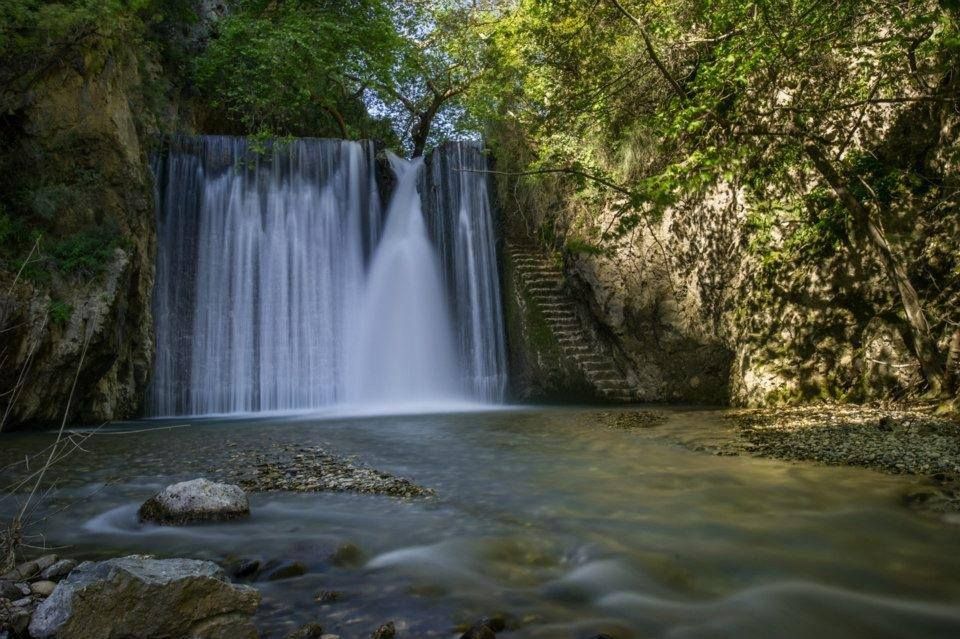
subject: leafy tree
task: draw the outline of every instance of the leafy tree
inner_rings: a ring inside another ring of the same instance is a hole
[[[346,138],[362,132],[351,129],[367,117],[361,97],[364,82],[388,80],[401,41],[386,4],[380,0],[243,0],[217,26],[215,35],[196,63],[195,77],[202,94],[215,109],[221,109],[236,130],[252,134],[299,135],[331,130]]]
[[[398,0],[393,5],[396,25],[403,38],[396,64],[388,78],[373,78],[368,82],[372,99],[393,121],[401,137],[407,141],[414,157],[422,155],[428,145],[456,131],[470,129],[472,124],[464,124],[469,115],[465,107],[467,95],[491,66],[485,39],[502,12],[497,3],[489,0],[467,3],[455,0]]]
[[[498,29],[493,40],[500,64],[486,90],[497,97],[481,105],[501,127],[526,133],[533,156],[520,173],[566,173],[579,189],[611,188],[619,211],[618,224],[600,239],[617,237],[682,197],[694,195],[723,180],[743,183],[754,202],[777,202],[786,187],[803,199],[815,187],[825,187],[820,205],[830,219],[840,219],[839,232],[858,249],[851,259],[874,255],[901,308],[911,348],[932,391],[943,386],[943,366],[917,291],[887,230],[895,225],[900,207],[956,205],[956,191],[939,176],[917,173],[921,150],[884,148],[888,133],[903,120],[927,127],[941,114],[957,108],[960,60],[956,1],[915,0],[852,2],[841,0],[675,0],[655,2],[631,0],[528,0]],[[793,208],[774,205],[769,210],[784,216],[795,215]]]

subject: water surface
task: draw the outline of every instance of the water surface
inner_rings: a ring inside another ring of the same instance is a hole
[[[619,639],[650,637],[960,637],[960,528],[915,514],[899,505],[906,480],[869,471],[694,453],[678,441],[707,439],[724,427],[715,412],[670,409],[667,422],[652,428],[620,430],[595,409],[531,409],[459,414],[347,417],[294,416],[129,423],[104,429],[55,474],[61,485],[47,509],[73,504],[48,520],[47,544],[73,546],[60,554],[95,557],[135,552],[225,560],[234,557],[303,562],[311,572],[293,580],[254,582],[265,596],[258,619],[266,637],[281,637],[297,624],[315,620],[344,639],[365,638],[381,623],[393,619],[403,637],[454,637],[456,626],[487,614],[506,614],[513,628],[499,637],[579,639],[604,631]],[[436,490],[437,498],[409,501],[353,494],[254,494],[252,518],[245,522],[171,528],[137,525],[136,507],[161,487],[176,480],[219,475],[234,451],[277,444],[320,445]],[[0,466],[50,443],[50,434],[4,435]],[[365,556],[358,565],[335,566],[329,556],[345,543],[357,544]],[[313,600],[319,590],[343,591],[342,601],[322,606]]]

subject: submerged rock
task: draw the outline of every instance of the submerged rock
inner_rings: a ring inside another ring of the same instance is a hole
[[[85,562],[72,571],[37,609],[29,626],[30,634],[34,639],[147,639],[159,637],[188,637],[196,639],[254,639],[259,636],[250,619],[259,605],[260,595],[254,588],[231,584],[217,565],[208,561],[185,559],[159,560],[141,556],[130,556],[101,562]]]
[[[201,478],[175,484],[167,487],[144,503],[138,511],[140,522],[149,522],[165,525],[175,525],[199,521],[218,521],[231,520],[249,516],[250,512],[248,499],[243,489],[236,485],[214,482]]]
[[[271,581],[287,579],[301,576],[307,573],[307,568],[302,563],[294,561],[277,568],[271,572],[268,578]]]
[[[371,639],[395,639],[396,635],[396,630],[394,622],[388,622],[382,625],[371,635]]]
[[[321,625],[317,623],[308,623],[287,634],[285,639],[321,639],[324,635]]]
[[[461,635],[460,639],[495,639],[496,633],[504,630],[506,626],[505,620],[500,617],[484,617],[473,624],[465,633]]]

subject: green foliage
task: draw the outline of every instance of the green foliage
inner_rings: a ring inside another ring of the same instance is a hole
[[[71,235],[54,244],[50,251],[53,265],[63,273],[87,276],[94,276],[100,274],[106,267],[111,259],[118,244],[116,236],[99,230],[88,230]]]
[[[60,300],[51,300],[48,311],[52,323],[61,326],[67,324],[71,318],[73,313],[73,306]]]
[[[605,250],[601,247],[584,239],[577,237],[571,237],[566,240],[565,248],[568,252],[576,254],[577,253],[591,255],[601,255],[605,253]]]
[[[914,196],[928,184],[905,157],[872,155],[869,146],[894,117],[924,102],[956,102],[956,93],[941,95],[949,74],[960,62],[954,42],[958,33],[956,12],[933,0],[912,0],[902,3],[822,3],[817,0],[770,0],[756,3],[739,0],[671,0],[655,3],[626,0],[621,3],[630,19],[613,2],[585,0],[546,2],[523,0],[489,38],[498,63],[474,104],[491,124],[492,136],[520,131],[533,155],[514,170],[588,166],[592,175],[620,188],[606,190],[608,200],[625,210],[618,216],[621,223],[606,239],[617,239],[636,226],[638,215],[653,218],[663,209],[684,200],[696,200],[721,181],[743,185],[756,200],[803,198],[810,186],[797,178],[812,169],[806,147],[815,144],[834,162],[857,198],[882,208]],[[802,223],[798,245],[827,247],[838,235],[833,214]],[[564,179],[584,203],[594,196],[577,175]],[[543,188],[558,186],[544,177]]]
[[[246,133],[281,135],[314,133],[319,130],[335,135],[352,135],[358,131],[339,131],[342,121],[349,128],[358,118],[347,120],[346,112],[364,112],[358,88],[372,81],[384,81],[388,78],[400,40],[385,4],[380,0],[298,0],[280,3],[257,0],[246,0],[218,24],[216,36],[195,63],[194,72],[198,87],[212,106],[221,110]]]

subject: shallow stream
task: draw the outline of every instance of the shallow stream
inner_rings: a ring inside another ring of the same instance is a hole
[[[512,628],[498,637],[580,639],[605,631],[617,639],[652,637],[817,637],[960,637],[960,527],[913,513],[899,504],[906,480],[869,471],[697,453],[680,442],[704,442],[725,428],[716,412],[665,408],[666,423],[630,430],[614,428],[609,414],[592,409],[529,409],[471,413],[349,418],[318,415],[126,423],[105,428],[54,473],[61,487],[45,504],[46,513],[70,505],[47,521],[45,542],[63,555],[90,558],[136,553],[203,558],[221,562],[234,558],[303,562],[309,573],[292,579],[253,582],[265,597],[257,620],[266,637],[280,637],[303,622],[314,621],[345,639],[365,638],[384,621],[395,621],[399,638],[457,637],[456,627],[484,615],[505,614]],[[278,443],[322,447],[436,490],[436,497],[404,501],[380,496],[327,493],[266,493],[251,496],[252,518],[242,522],[170,528],[138,525],[136,511],[140,503],[173,480],[222,475],[233,451],[266,448]],[[0,449],[0,467],[49,445],[51,434],[5,434]],[[332,562],[331,555],[346,543],[358,546],[363,556],[356,562]],[[343,592],[340,601],[320,605],[313,599],[319,590]],[[9,497],[0,503],[0,512],[13,507]]]

